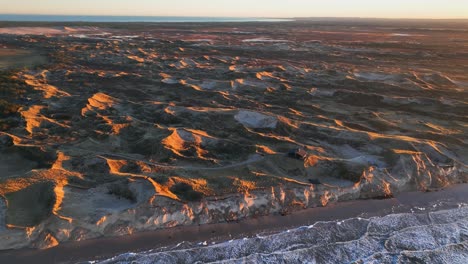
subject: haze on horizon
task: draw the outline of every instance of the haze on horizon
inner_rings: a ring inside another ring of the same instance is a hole
[[[178,0],[169,1],[165,0],[88,0],[74,1],[52,0],[0,0],[1,14],[35,14],[58,15],[118,15],[141,16],[202,16],[225,17],[357,17],[390,18],[468,18],[468,0],[398,0],[386,1],[364,0],[294,0],[290,1],[280,0]]]

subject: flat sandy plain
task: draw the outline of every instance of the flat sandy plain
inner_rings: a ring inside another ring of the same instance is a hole
[[[411,191],[435,191],[446,186],[467,181],[468,25],[466,21],[306,20],[280,23],[176,23],[172,24],[0,23],[0,64],[2,68],[2,112],[0,141],[0,249],[49,248],[63,242],[132,234],[138,232],[178,226],[237,221],[244,218],[273,214],[287,215],[291,212],[348,200],[392,197],[397,193]],[[12,50],[20,56],[28,52],[41,57],[39,62],[26,61],[21,68],[10,63]],[[307,149],[308,157],[303,160],[288,157],[287,152],[298,147]]]

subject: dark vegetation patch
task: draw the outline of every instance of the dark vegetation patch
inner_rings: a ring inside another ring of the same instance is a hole
[[[214,157],[225,160],[229,160],[243,158],[250,154],[255,152],[255,146],[246,144],[248,142],[242,142],[236,143],[228,141],[219,141],[218,143],[211,145],[206,146],[206,150],[214,156]]]
[[[202,199],[203,198],[203,194],[201,192],[195,191],[191,185],[187,183],[181,182],[182,183],[177,183],[170,188],[170,191],[177,195],[180,198],[187,201],[198,201]]]
[[[35,92],[33,89],[28,86],[23,82],[17,79],[15,72],[11,71],[0,71],[0,131],[5,131],[9,129],[18,125],[18,121],[19,115],[18,111],[22,105],[22,104],[26,102],[25,96]]]
[[[215,190],[216,194],[228,193],[232,193],[235,192],[234,182],[234,178],[232,177],[221,177],[211,176],[206,178],[208,182],[208,186],[212,189]]]
[[[29,227],[37,225],[51,215],[53,206],[56,199],[54,191],[54,184],[50,182],[45,182],[32,185],[16,192],[10,193],[5,196],[8,202],[8,207],[6,217],[6,223],[12,225],[16,226]]]
[[[319,177],[330,177],[347,180],[356,183],[360,181],[362,176],[363,171],[365,170],[366,166],[358,164],[346,163],[338,161],[326,161],[319,163],[317,169],[314,173]]]
[[[17,153],[26,159],[37,162],[37,168],[43,168],[47,169],[52,167],[52,163],[53,164],[57,158],[55,151],[45,148],[37,146],[12,146],[7,153]]]
[[[1,117],[7,117],[12,115],[16,113],[20,107],[20,105],[12,103],[9,102],[3,99],[0,99],[0,109]]]
[[[338,97],[338,101],[345,104],[358,106],[365,107],[381,107],[385,104],[381,101],[385,98],[384,97],[376,94],[370,94],[358,92],[342,91],[337,91],[334,96]]]
[[[332,173],[335,177],[343,179],[348,180],[355,183],[359,182],[361,179],[362,173],[364,170],[364,166],[362,166],[350,167],[343,163],[338,163],[335,165],[337,166],[332,169]]]
[[[108,186],[108,194],[114,195],[120,199],[126,199],[134,203],[137,201],[137,198],[133,191],[129,189],[128,185],[129,184],[124,182],[120,182],[118,183],[114,183]]]
[[[4,100],[13,99],[18,99],[28,91],[28,86],[24,83],[16,78],[15,73],[16,72],[10,71],[0,71],[0,98]]]

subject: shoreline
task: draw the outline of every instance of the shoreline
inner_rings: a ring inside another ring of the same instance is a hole
[[[184,226],[147,232],[137,233],[131,236],[101,238],[77,242],[70,242],[61,244],[56,247],[46,250],[34,250],[28,249],[0,251],[0,262],[23,263],[71,263],[95,259],[100,260],[127,252],[140,252],[162,247],[172,246],[184,242],[205,242],[209,243],[254,236],[258,234],[271,234],[298,227],[311,225],[317,222],[340,220],[356,217],[371,218],[369,217],[398,213],[412,212],[415,208],[420,208],[419,213],[429,211],[428,207],[435,209],[446,209],[455,208],[458,204],[467,202],[466,198],[468,194],[468,184],[458,184],[438,191],[430,192],[413,192],[401,193],[393,198],[381,200],[360,200],[340,202],[321,207],[307,209],[283,216],[277,214],[245,219],[235,222],[212,224],[197,226]]]

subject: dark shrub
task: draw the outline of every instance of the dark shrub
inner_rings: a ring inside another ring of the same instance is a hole
[[[114,195],[121,199],[121,198],[126,199],[134,203],[137,200],[135,195],[129,188],[126,184],[120,183],[116,183],[109,186],[108,187],[108,194]]]
[[[204,195],[200,192],[195,191],[192,186],[186,183],[178,183],[176,184],[169,189],[180,198],[187,201],[198,201],[202,199]]]

